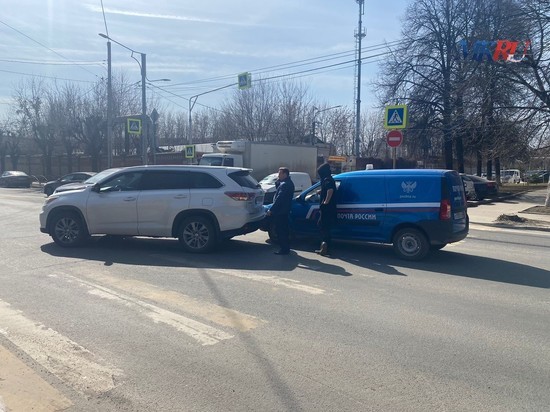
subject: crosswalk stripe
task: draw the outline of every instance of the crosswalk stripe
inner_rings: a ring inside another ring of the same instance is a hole
[[[95,395],[111,390],[115,387],[114,379],[122,375],[122,371],[113,367],[85,348],[54,330],[25,317],[21,311],[13,309],[9,303],[0,300],[0,333],[29,356],[51,373],[80,393]]]
[[[327,292],[323,289],[313,286],[306,285],[297,280],[278,276],[266,275],[257,275],[258,271],[249,271],[229,269],[220,269],[208,268],[213,272],[253,281],[266,284],[273,286],[287,288],[314,295],[320,295]],[[178,263],[187,263],[184,259],[161,256],[160,258]],[[197,269],[201,269],[199,266]]]
[[[325,290],[312,286],[302,284],[300,281],[292,279],[275,276],[266,276],[240,270],[222,269],[213,269],[213,272],[216,272],[235,277],[254,281],[280,287],[297,290],[303,292],[314,295],[320,295],[325,293]]]
[[[222,326],[233,328],[243,332],[256,328],[267,322],[256,317],[228,308],[202,301],[196,299],[178,292],[164,289],[149,283],[133,279],[127,279],[115,277],[104,273],[99,273],[101,269],[97,268],[84,270],[79,269],[79,276],[83,276],[92,282],[99,282],[104,285],[128,292],[133,295],[160,303],[166,306],[180,310],[188,314],[202,318]]]
[[[67,274],[67,278],[84,285],[90,288],[89,293],[96,296],[116,301],[121,304],[133,309],[156,322],[164,323],[193,338],[202,345],[212,345],[218,343],[219,341],[233,338],[233,335],[210,326],[154,305],[120,292],[108,288]]]

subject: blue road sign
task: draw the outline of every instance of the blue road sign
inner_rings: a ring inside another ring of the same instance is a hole
[[[195,146],[193,145],[186,145],[185,148],[185,158],[194,158],[195,156]]]
[[[141,119],[132,118],[128,118],[127,121],[127,127],[128,133],[133,134],[141,134],[142,125],[141,124]]]
[[[407,127],[407,105],[397,105],[393,106],[385,106],[385,117],[384,128],[389,129],[403,129]]]

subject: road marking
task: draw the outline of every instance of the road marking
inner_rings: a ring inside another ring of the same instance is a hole
[[[285,278],[278,276],[265,276],[256,274],[260,271],[249,271],[229,269],[221,269],[209,268],[211,271],[243,279],[251,280],[257,282],[272,285],[270,286],[283,287],[314,295],[320,295],[326,293],[325,290],[317,287],[305,285],[299,281],[294,279]],[[156,255],[164,260],[188,264],[188,262],[182,259]],[[196,269],[208,269],[206,268],[196,267]]]
[[[47,370],[78,392],[90,395],[95,395],[109,391],[115,387],[114,379],[123,375],[121,371],[111,366],[90,351],[75,342],[42,324],[29,319],[22,315],[21,311],[12,309],[10,304],[0,300],[0,333]]]
[[[300,281],[294,279],[284,278],[276,276],[264,276],[253,273],[240,270],[222,269],[212,269],[212,271],[235,277],[254,281],[280,287],[297,290],[303,292],[314,295],[320,295],[325,293],[324,289],[319,288],[302,284]]]
[[[91,281],[99,282],[104,285],[107,285],[143,298],[167,305],[191,315],[196,316],[226,327],[234,328],[242,332],[248,331],[266,323],[265,321],[253,316],[245,314],[235,310],[206,302],[200,301],[189,296],[173,291],[161,288],[152,284],[133,279],[126,279],[118,278],[104,274],[99,274],[94,270],[89,273],[83,273],[79,270],[79,274],[84,276]]]
[[[0,393],[0,412],[15,411],[25,411],[52,412],[64,410],[72,406],[72,402],[56,389],[50,385],[23,362],[6,349],[0,346]]]
[[[71,275],[65,275],[69,279],[90,288],[89,293],[99,297],[116,301],[118,303],[133,309],[157,323],[164,323],[193,338],[202,345],[212,345],[218,343],[219,341],[234,338],[232,335],[210,326],[151,304],[128,295],[82,279],[77,278]]]

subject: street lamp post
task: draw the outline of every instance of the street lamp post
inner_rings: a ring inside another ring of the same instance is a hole
[[[141,70],[142,101],[142,115],[141,113],[142,123],[142,163],[147,166],[148,160],[147,151],[148,133],[149,129],[147,120],[146,91],[146,54],[134,50],[102,33],[99,33],[100,36],[109,40],[108,45],[108,66],[110,67],[111,58],[110,51],[110,41],[111,41],[130,51],[141,55],[141,64],[138,60]],[[109,106],[109,101],[108,103],[108,124],[109,122],[110,115]],[[109,80],[111,77],[109,69]],[[110,145],[109,141],[108,137],[108,145]],[[134,58],[132,54],[132,58]]]
[[[316,141],[316,135],[315,137],[316,129],[316,118],[319,113],[333,109],[339,108],[342,106],[340,105],[336,105],[338,106],[333,106],[328,108],[322,109],[320,109],[314,106],[313,109],[312,133],[312,145],[314,145]]]
[[[193,140],[192,129],[192,111],[197,100],[200,96],[217,91],[233,86],[238,85],[238,83],[233,83],[228,85],[224,86],[211,90],[195,95],[189,98],[189,106],[188,110],[189,112],[189,116],[188,120],[189,124],[188,133],[189,131],[188,138],[188,144],[191,145]]]

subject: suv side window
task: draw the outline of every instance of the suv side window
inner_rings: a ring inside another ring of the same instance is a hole
[[[207,173],[203,172],[189,172],[190,186],[191,188],[200,189],[216,189],[221,187],[224,185],[220,181],[211,175]]]
[[[242,187],[245,187],[254,189],[259,187],[259,183],[251,176],[249,170],[240,170],[238,171],[229,173],[229,177],[238,184]],[[276,178],[272,181],[275,182]]]
[[[168,190],[189,189],[191,186],[190,177],[190,173],[185,171],[147,171],[144,175],[142,181],[142,190]]]
[[[119,174],[112,178],[101,184],[101,191],[129,191],[140,190],[141,186],[141,179],[144,172],[128,172]]]

